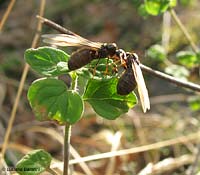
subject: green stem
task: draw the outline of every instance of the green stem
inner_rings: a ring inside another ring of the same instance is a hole
[[[69,161],[70,149],[69,151],[70,146],[70,142],[71,130],[71,126],[70,124],[66,124],[65,126],[65,130],[64,145],[64,164],[63,171],[63,175],[68,175],[69,167]]]
[[[170,12],[174,20],[181,30],[187,39],[190,44],[192,48],[195,53],[198,53],[198,48],[195,44],[194,41],[193,41],[191,36],[185,27],[180,20],[176,13],[173,9],[170,9]]]

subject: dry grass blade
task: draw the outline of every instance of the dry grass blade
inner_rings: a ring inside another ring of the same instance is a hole
[[[118,131],[113,137],[112,140],[112,144],[111,151],[115,151],[119,148],[120,144],[120,138],[121,140],[122,133]],[[109,175],[114,174],[115,162],[116,162],[115,157],[111,157],[107,166],[105,173],[105,175]]]
[[[141,152],[143,152],[151,150],[159,149],[164,147],[171,146],[177,144],[184,143],[193,142],[197,143],[199,141],[200,137],[200,131],[197,132],[192,134],[186,135],[188,136],[183,136],[176,138],[168,140],[155,143],[147,145],[137,147],[133,148],[116,151],[103,153],[102,154],[98,154],[89,156],[78,159],[72,160],[68,163],[70,164],[74,164],[82,162],[97,160],[102,159],[118,156],[128,155],[129,154],[133,154]]]
[[[23,154],[27,154],[29,152],[33,150],[33,149],[27,146],[16,143],[12,143],[12,142],[8,144],[8,148],[18,151]]]
[[[147,145],[148,143],[147,136],[146,136],[143,128],[141,123],[141,119],[139,115],[139,114],[133,112],[135,111],[131,110],[128,114],[129,118],[130,116],[136,129],[136,132],[139,140],[142,146],[143,145]],[[151,158],[149,153],[144,153],[144,158],[146,162],[146,163],[151,162]]]
[[[192,175],[198,173],[196,172],[197,170],[199,165],[200,157],[200,144],[198,144],[197,151],[197,152],[194,157],[194,159],[191,166],[189,167],[186,174],[188,175]]]
[[[194,52],[198,53],[198,48],[195,44],[191,36],[185,27],[182,23],[181,21],[174,10],[172,9],[171,8],[170,12],[174,20],[181,30],[187,39],[191,46]]]
[[[11,0],[5,13],[0,23],[0,32],[1,32],[6,21],[14,5],[16,0]]]
[[[167,158],[155,164],[150,163],[141,171],[140,172],[138,175],[154,175],[159,174],[166,173],[173,170],[181,167],[185,165],[191,164],[194,160],[194,156],[188,155],[184,155],[177,158]]]
[[[18,89],[16,98],[12,109],[8,125],[5,135],[4,140],[2,147],[1,156],[2,156],[1,158],[3,159],[8,144],[9,138],[13,124],[16,114],[17,109],[21,95],[26,78],[26,77],[28,73],[29,67],[27,63],[24,68],[20,82],[19,88]],[[41,29],[41,26],[42,24],[40,20],[38,20],[38,24],[35,36],[32,43],[32,48],[35,48],[38,42],[39,36],[38,31],[42,30]],[[46,0],[42,0],[40,4],[40,9],[39,13],[42,17],[44,13],[44,11]]]

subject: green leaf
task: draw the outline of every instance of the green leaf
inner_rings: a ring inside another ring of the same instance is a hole
[[[146,18],[150,15],[149,14],[146,9],[144,4],[141,4],[138,9],[139,15],[145,18]]]
[[[51,78],[46,78],[48,79],[40,79],[34,82],[33,83],[30,87],[28,91],[28,99],[32,108],[34,111],[37,119],[41,121],[48,120],[54,120],[60,123],[61,124],[65,124],[66,122],[72,124],[78,121],[81,117],[83,110],[83,103],[82,99],[78,93],[71,91],[67,91],[67,88],[63,81]]]
[[[114,78],[110,79],[105,79],[101,80],[93,79],[89,80],[87,86],[84,96],[84,100],[88,101],[91,105],[97,114],[103,117],[104,118],[112,120],[118,117],[122,114],[128,112],[129,108],[131,108],[137,103],[137,99],[134,93],[130,93],[129,95],[123,96],[117,94],[116,86],[117,86],[118,79],[117,78]]]
[[[177,53],[176,56],[180,63],[185,66],[189,68],[190,68],[196,65],[197,63],[198,65],[198,59],[199,61],[198,54],[197,56],[194,52],[190,51],[181,51]]]
[[[198,96],[199,97],[194,97],[189,99],[189,103],[190,107],[193,111],[197,111],[200,110],[200,97]]]
[[[26,62],[30,65],[32,69],[33,69],[39,73],[46,76],[56,76],[69,72],[67,61],[68,61],[69,57],[64,51],[50,47],[40,47],[36,49],[30,49],[26,50],[25,55]]]
[[[164,49],[161,45],[155,44],[156,45],[152,45],[147,51],[147,57],[148,57],[153,60],[161,62],[163,62],[166,57],[166,53]]]
[[[165,72],[172,75],[177,78],[179,78],[186,81],[188,76],[189,76],[189,72],[186,68],[182,66],[176,65],[172,64],[174,65],[171,65],[165,68]]]
[[[170,0],[169,7],[171,7],[171,8],[176,6],[177,4],[177,0]]]
[[[176,4],[176,0],[145,0],[144,4],[147,12],[152,15],[156,15],[155,16],[165,12],[166,11],[171,7],[174,7]]]
[[[47,152],[41,149],[37,150],[35,150],[31,152],[26,155],[17,163],[16,167],[16,171],[21,175],[37,175],[43,172],[48,168],[50,167],[50,164],[52,159],[51,155]]]

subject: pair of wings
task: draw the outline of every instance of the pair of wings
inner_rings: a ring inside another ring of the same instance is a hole
[[[55,45],[64,47],[69,46],[81,47],[84,46],[89,47],[87,46],[98,49],[101,48],[101,47],[103,43],[97,42],[93,42],[82,37],[70,31],[69,30],[69,34],[49,34],[43,35],[41,36],[45,39],[42,40],[46,43],[47,43]]]
[[[41,36],[45,39],[43,41],[50,44],[64,47],[68,46],[83,47],[81,46],[96,48],[96,49],[100,49],[103,43],[97,42],[93,42],[82,37],[72,32],[70,30],[68,34],[49,34],[43,35]],[[140,97],[143,110],[145,112],[150,109],[150,103],[148,93],[143,76],[142,72],[139,65],[136,61],[133,60],[132,63],[132,67],[137,84],[138,88],[139,95]]]
[[[144,113],[148,110],[150,109],[150,102],[147,88],[146,87],[146,86],[142,72],[140,67],[138,63],[137,62],[133,60],[132,63],[132,68],[136,82],[137,83],[138,91],[141,101],[141,103]]]

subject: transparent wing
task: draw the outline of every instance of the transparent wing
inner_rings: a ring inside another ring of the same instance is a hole
[[[150,109],[150,102],[147,88],[146,87],[144,79],[142,72],[138,63],[133,60],[132,63],[132,67],[134,74],[137,84],[139,94],[141,101],[141,103],[144,113],[148,110]]]
[[[95,48],[99,48],[101,47],[103,43],[97,42],[93,42],[86,39],[78,35],[74,34],[75,35],[65,34],[46,34],[41,36],[45,39],[43,40],[46,44],[47,43],[59,46],[76,46],[78,47],[83,46],[87,46]]]

